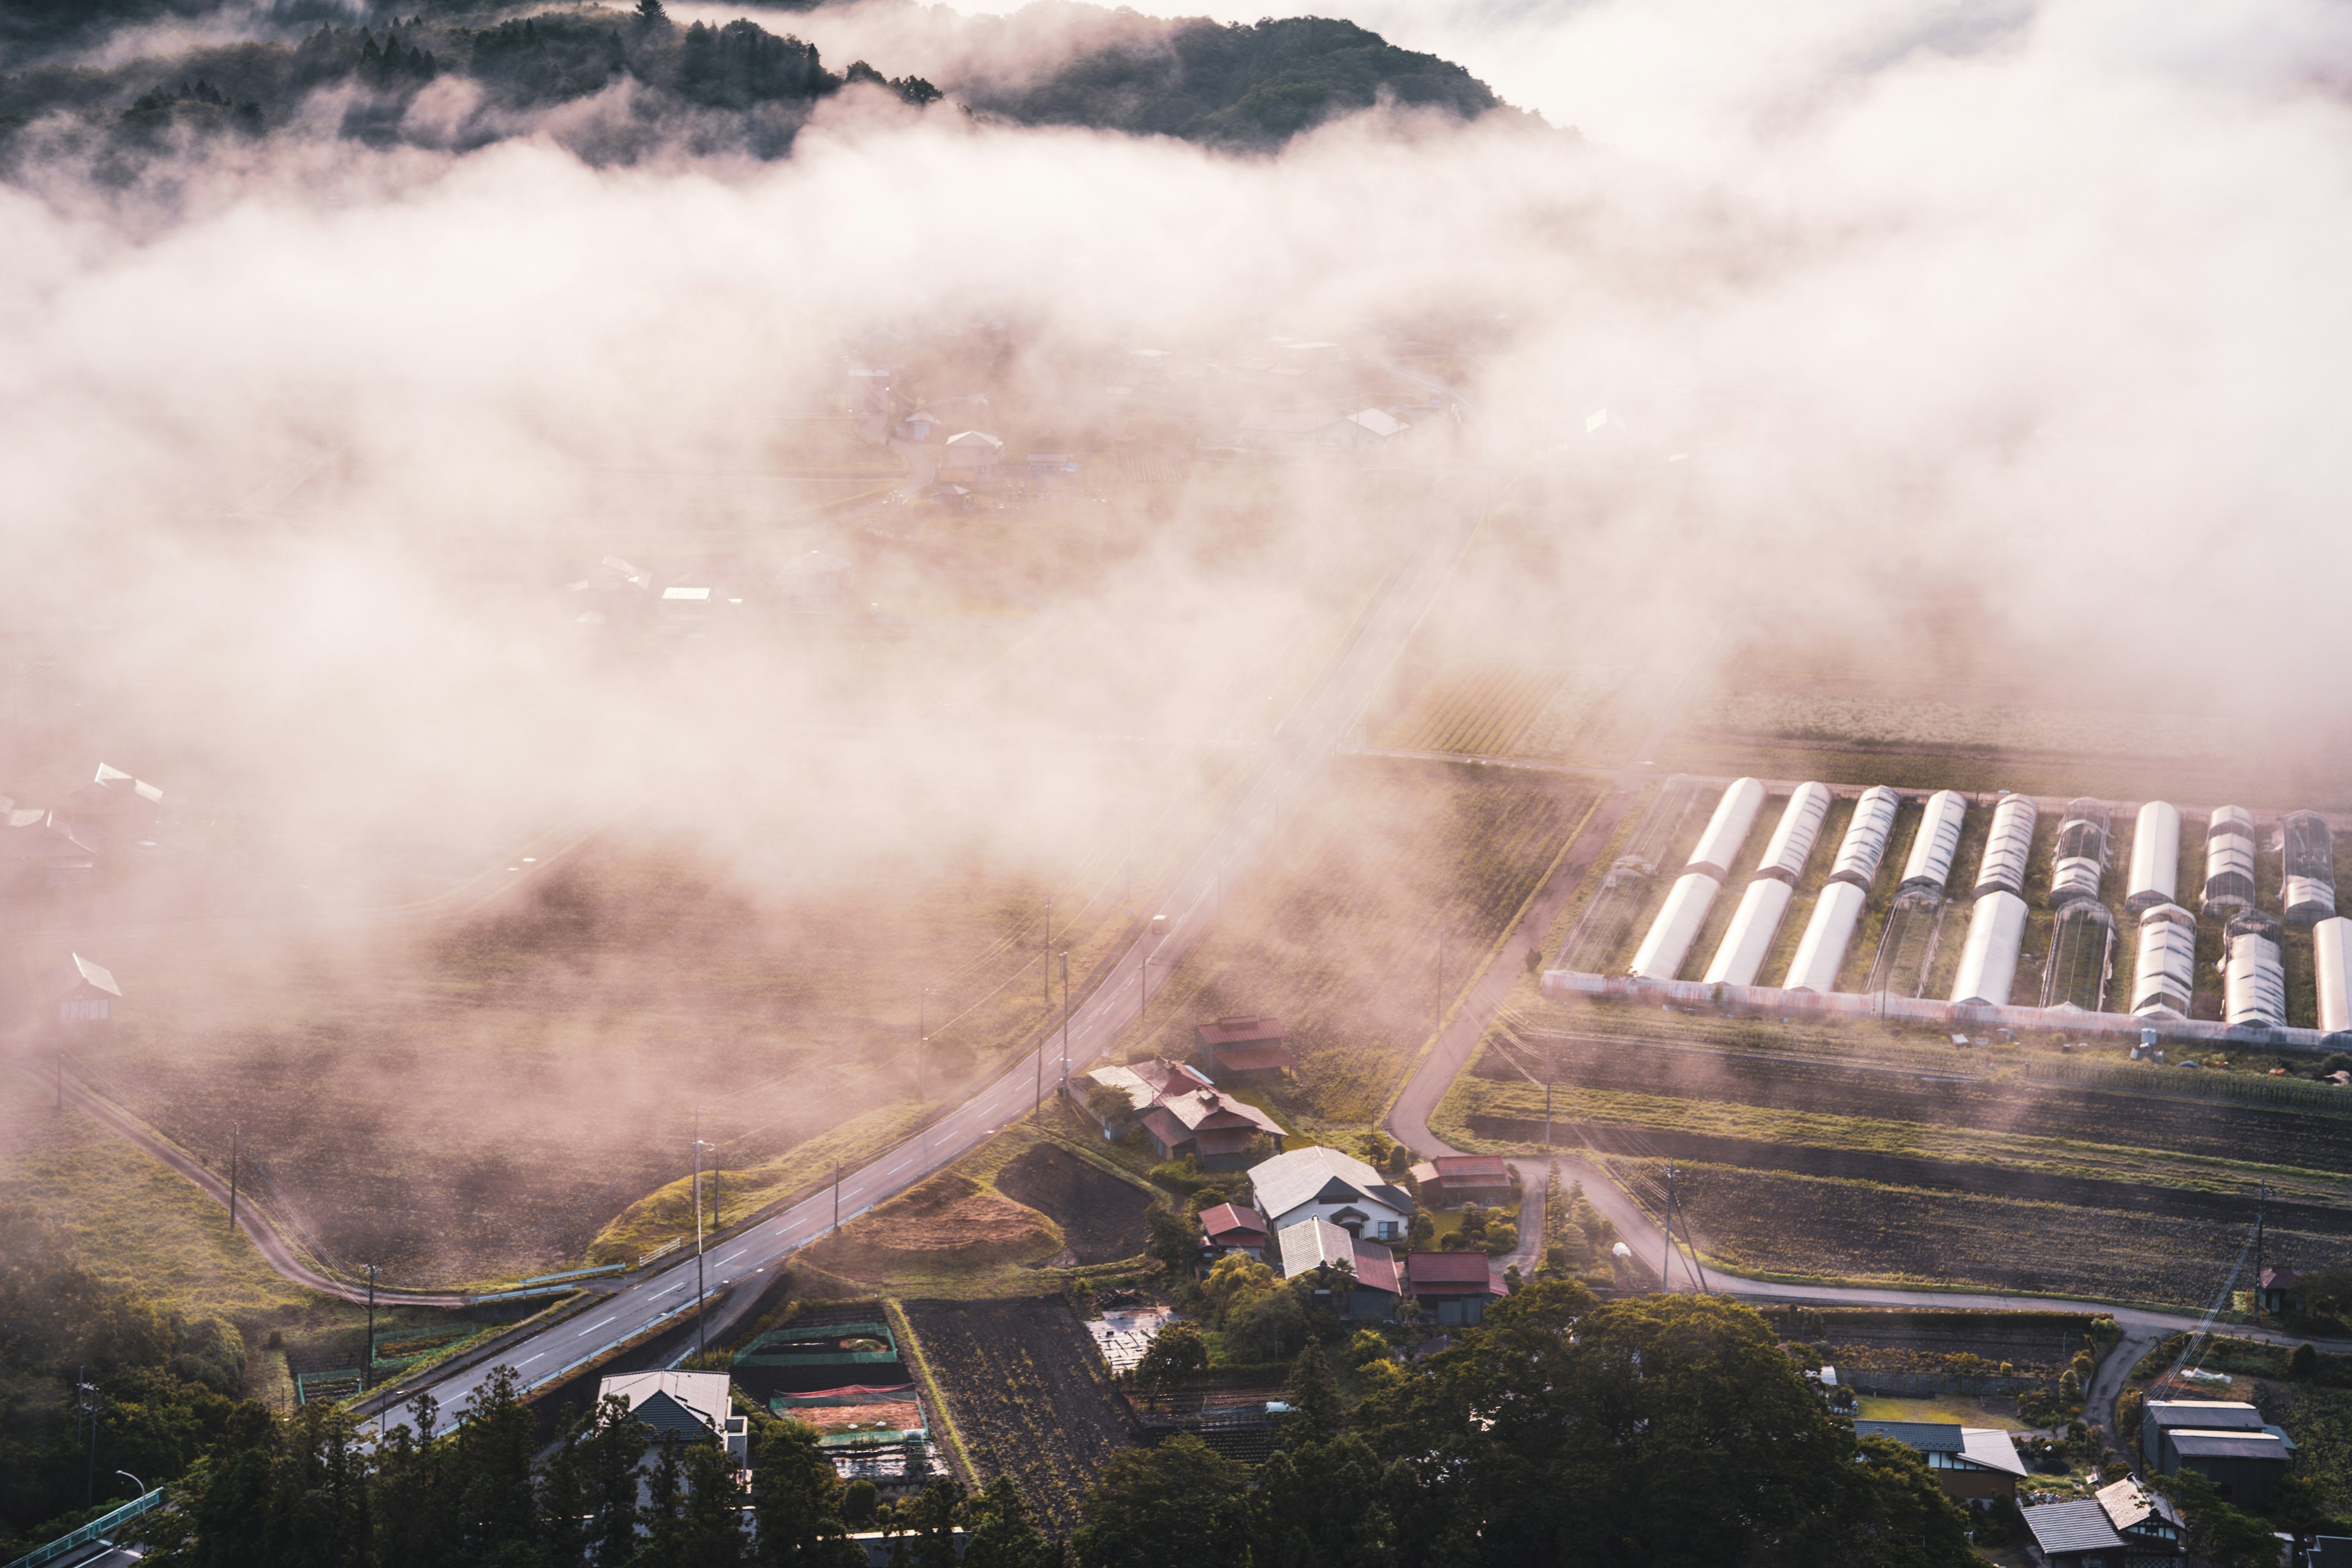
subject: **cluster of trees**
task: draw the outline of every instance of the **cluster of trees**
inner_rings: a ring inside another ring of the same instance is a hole
[[[1537,1278],[1567,1277],[1588,1270],[1609,1271],[1612,1250],[1618,1237],[1612,1223],[1600,1214],[1584,1194],[1580,1181],[1563,1185],[1556,1165],[1547,1175],[1544,1217],[1545,1255]]]
[[[716,1441],[656,1442],[620,1399],[609,1399],[569,1426],[544,1463],[535,1419],[502,1368],[470,1398],[462,1421],[445,1432],[428,1398],[372,1453],[361,1445],[350,1416],[333,1406],[306,1406],[288,1420],[247,1403],[175,1490],[176,1506],[144,1521],[149,1562],[162,1568],[857,1568],[866,1558],[846,1534],[856,1523],[881,1522],[905,1562],[925,1568],[956,1563],[953,1531],[970,1532],[962,1568],[1046,1568],[1062,1558],[1009,1482],[1001,1479],[975,1496],[944,1477],[885,1515],[875,1509],[871,1484],[845,1489],[805,1425],[755,1418],[748,1483]]]
[[[1161,135],[1242,150],[1268,151],[1333,118],[1388,100],[1468,121],[1505,108],[1490,89],[1460,67],[1437,57],[1402,49],[1352,23],[1316,18],[1265,19],[1252,25],[1222,25],[1202,17],[1164,21],[1125,14],[1114,37],[1031,81],[1000,84],[976,81],[963,90],[971,106],[1029,124],[1066,124]]]
[[[1502,1256],[1517,1248],[1518,1238],[1515,1210],[1503,1207],[1484,1207],[1466,1204],[1462,1212],[1462,1223],[1457,1229],[1448,1231],[1439,1241],[1441,1250],[1482,1250],[1492,1256]],[[1425,1217],[1424,1214],[1415,1214],[1416,1222]]]
[[[117,1471],[128,1471],[150,1484],[180,1474],[227,1427],[245,1371],[244,1342],[234,1326],[217,1317],[173,1315],[134,1289],[97,1278],[71,1261],[59,1238],[27,1206],[0,1205],[0,1561],[12,1559],[116,1505],[131,1489]]]

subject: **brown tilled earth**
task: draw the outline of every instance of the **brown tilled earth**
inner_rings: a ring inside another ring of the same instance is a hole
[[[1038,1144],[1011,1162],[997,1174],[996,1184],[1004,1193],[1047,1215],[1062,1227],[1071,1258],[1079,1266],[1110,1262],[1139,1255],[1144,1247],[1150,1198],[1144,1191],[1052,1144]]]

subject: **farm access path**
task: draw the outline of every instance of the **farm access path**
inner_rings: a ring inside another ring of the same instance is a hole
[[[1055,1080],[1099,1055],[1148,1002],[1149,992],[1212,924],[1223,887],[1248,869],[1279,833],[1386,679],[1482,521],[1492,499],[1484,497],[1435,525],[1393,575],[1349,644],[1277,729],[1249,791],[1157,907],[1169,923],[1161,937],[1144,931],[1073,1010],[1066,1026],[1040,1035],[1034,1048],[960,1105],[834,1185],[715,1243],[700,1260],[690,1253],[622,1285],[600,1301],[506,1347],[495,1363],[472,1365],[390,1396],[401,1405],[428,1392],[444,1411],[457,1409],[499,1365],[511,1366],[525,1391],[550,1384],[689,1317],[698,1300],[698,1265],[706,1292],[737,1286],[757,1289],[760,1276],[835,1226],[859,1215],[967,1153],[1036,1104],[1051,1065]],[[384,1402],[362,1407],[379,1436],[391,1417]]]

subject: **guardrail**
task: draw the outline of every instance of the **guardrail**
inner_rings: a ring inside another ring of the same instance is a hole
[[[488,1304],[495,1304],[571,1294],[576,1287],[572,1284],[553,1284],[466,1297],[465,1300],[468,1307]]]
[[[37,1568],[80,1546],[110,1538],[111,1531],[163,1504],[165,1489],[160,1487],[64,1536],[15,1560],[5,1568]]]
[[[677,1250],[684,1246],[687,1238],[681,1235],[656,1248],[638,1257],[635,1267],[641,1268]]]
[[[513,1289],[541,1285],[625,1271],[627,1265],[620,1262],[528,1278],[516,1281]]]

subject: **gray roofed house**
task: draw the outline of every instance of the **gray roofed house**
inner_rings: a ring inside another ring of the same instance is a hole
[[[1289,1279],[1343,1270],[1352,1278],[1354,1287],[1346,1292],[1346,1309],[1342,1315],[1349,1320],[1379,1321],[1391,1317],[1401,1291],[1392,1254],[1385,1247],[1360,1240],[1329,1220],[1311,1217],[1290,1226],[1277,1233],[1277,1250],[1283,1275]],[[1332,1297],[1330,1303],[1337,1310],[1339,1292],[1327,1286],[1316,1290],[1316,1295]]]
[[[2125,1568],[2126,1543],[2101,1504],[2093,1499],[2026,1508],[2021,1512],[2033,1541],[2035,1561],[2044,1568]]]
[[[2107,1514],[2110,1522],[2127,1545],[2170,1554],[2178,1552],[2185,1531],[2184,1521],[2169,1500],[2145,1488],[2137,1479],[2126,1476],[2096,1491],[2095,1499]]]
[[[110,972],[74,952],[58,973],[51,989],[58,1022],[68,1024],[105,1023],[110,1020],[112,1003],[121,1000],[121,993]]]
[[[1249,1168],[1255,1206],[1277,1233],[1306,1218],[1326,1218],[1354,1235],[1376,1240],[1395,1240],[1403,1235],[1416,1206],[1411,1195],[1387,1183],[1370,1164],[1340,1152],[1323,1146],[1309,1146],[1278,1154]]]
[[[603,1378],[599,1384],[599,1399],[616,1396],[627,1401],[632,1415],[662,1440],[719,1440],[739,1467],[746,1462],[748,1426],[746,1418],[732,1410],[730,1378],[724,1373],[656,1371]]]
[[[2008,1433],[1995,1429],[1966,1427],[1958,1424],[1858,1420],[1854,1423],[1857,1436],[1879,1436],[1899,1442],[1922,1454],[1942,1491],[1958,1500],[1978,1500],[2014,1497],[2015,1481],[2028,1473]]]

